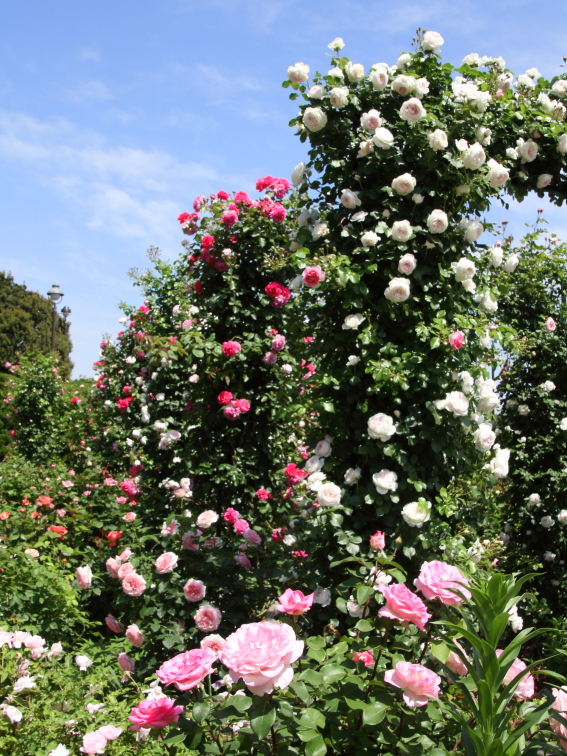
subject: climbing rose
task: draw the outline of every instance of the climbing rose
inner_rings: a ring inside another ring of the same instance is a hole
[[[291,293],[288,288],[277,282],[273,282],[266,285],[264,291],[272,301],[272,305],[275,307],[281,307],[289,300]]]
[[[197,602],[204,598],[206,594],[206,587],[202,581],[193,579],[189,579],[183,587],[183,591],[186,599],[191,602]]]
[[[306,596],[300,591],[288,588],[278,599],[279,603],[275,608],[280,612],[292,615],[301,615],[307,612],[312,607],[314,595],[313,593]]]
[[[215,654],[209,649],[194,649],[182,653],[163,663],[156,673],[158,677],[164,685],[174,684],[177,689],[182,691],[189,690],[195,687],[213,671],[212,666],[216,660]]]
[[[200,645],[201,649],[206,649],[212,652],[215,656],[218,661],[221,655],[226,642],[220,635],[212,634],[207,636],[201,640]]]
[[[124,593],[130,596],[139,596],[146,590],[146,583],[143,577],[134,572],[131,572],[122,578],[122,585]]]
[[[370,547],[375,550],[384,550],[385,546],[385,533],[380,531],[376,531],[370,538]]]
[[[107,626],[112,632],[117,633],[121,633],[124,629],[124,625],[117,620],[111,615],[107,615],[105,618],[105,622]]]
[[[358,662],[363,662],[366,667],[372,666],[374,662],[374,657],[372,649],[367,651],[355,652],[353,656],[353,661]]]
[[[239,516],[239,512],[233,508],[229,507],[224,511],[223,518],[227,523],[232,524],[238,520]]]
[[[183,710],[184,706],[175,706],[173,700],[164,696],[156,700],[143,700],[137,707],[133,708],[131,714],[128,719],[135,724],[130,729],[137,731],[141,728],[161,729],[171,724],[177,723],[179,717]]]
[[[127,627],[125,635],[129,642],[133,645],[138,648],[142,646],[145,641],[145,636],[141,632],[136,624],[132,624]]]
[[[406,704],[411,707],[426,706],[429,698],[438,699],[441,679],[438,675],[420,664],[399,661],[394,669],[387,670],[384,677],[385,681],[403,690],[403,697]]]
[[[552,332],[556,330],[556,324],[553,318],[549,317],[548,317],[544,324],[545,329],[548,333]]]
[[[464,334],[460,331],[454,331],[449,336],[449,343],[451,348],[455,350],[461,349],[464,343]]]
[[[225,357],[231,357],[235,356],[239,352],[240,352],[242,347],[240,343],[236,341],[227,341],[222,344],[222,352]]]
[[[228,668],[233,681],[237,682],[241,677],[252,694],[261,695],[272,693],[275,687],[282,689],[287,688],[293,679],[293,671],[291,664],[301,656],[304,646],[303,641],[297,640],[293,629],[288,625],[280,623],[263,621],[265,622],[244,624],[227,638],[220,661]]]
[[[89,565],[82,567],[78,567],[76,571],[76,575],[79,586],[82,589],[87,589],[91,587],[92,583],[92,571]]]
[[[460,584],[470,585],[461,573],[458,568],[440,561],[434,560],[422,564],[419,576],[414,581],[416,588],[421,591],[428,600],[440,599],[443,604],[452,606],[463,604],[463,599],[450,589],[459,590],[468,600],[472,594]]]
[[[220,610],[209,605],[202,605],[197,611],[194,618],[196,624],[199,630],[203,632],[210,632],[215,630],[219,627],[222,617]]]
[[[99,754],[103,753],[108,739],[100,732],[97,730],[85,734],[83,737],[83,746],[79,749],[82,753],[89,754]]]
[[[171,572],[175,569],[178,561],[178,557],[175,553],[171,552],[166,552],[157,558],[154,566],[156,570],[159,574],[163,574]]]
[[[389,586],[381,584],[379,589],[383,594],[386,600],[386,606],[382,607],[378,612],[379,616],[396,619],[406,624],[410,622],[414,623],[419,629],[423,631],[425,625],[432,615],[429,614],[425,605],[421,599],[415,594],[410,591],[404,584],[396,584]]]
[[[302,274],[303,281],[305,285],[312,288],[318,286],[326,277],[324,272],[321,267],[317,265],[305,268]]]

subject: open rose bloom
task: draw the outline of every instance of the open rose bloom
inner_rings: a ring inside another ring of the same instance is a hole
[[[438,675],[420,664],[412,664],[408,662],[397,662],[395,669],[387,670],[384,677],[385,681],[403,690],[403,697],[406,704],[411,707],[418,707],[427,705],[429,698],[438,699],[441,679]]]
[[[273,692],[274,688],[284,689],[292,682],[294,674],[291,665],[303,654],[304,642],[297,640],[292,627],[281,623],[264,621],[257,623],[245,624],[227,638],[220,661],[228,668],[233,681],[237,682],[241,678],[252,693],[262,696]]]
[[[292,615],[301,615],[306,613],[312,607],[314,595],[313,593],[306,596],[299,590],[294,591],[288,588],[278,599],[279,603],[276,607],[280,612]]]
[[[423,602],[417,595],[413,593],[403,584],[396,584],[389,586],[382,584],[379,589],[383,594],[386,600],[386,606],[382,607],[378,613],[380,616],[398,620],[404,623],[414,623],[420,630],[424,630],[425,625],[432,615],[427,612],[427,608]]]
[[[138,706],[132,709],[131,714],[128,719],[135,724],[129,729],[137,731],[141,728],[161,729],[177,722],[183,710],[184,706],[175,706],[173,700],[164,696],[156,700],[144,700]]]
[[[186,651],[163,663],[157,672],[157,676],[165,685],[174,684],[178,690],[189,690],[195,687],[213,671],[212,665],[217,659],[215,653],[208,648]]]
[[[466,586],[470,585],[457,568],[440,561],[435,560],[430,562],[423,562],[419,576],[414,582],[415,586],[427,599],[432,600],[439,598],[443,604],[452,606],[461,605],[464,601],[463,596],[468,600],[471,595]],[[454,592],[455,590],[461,592],[461,596]]]

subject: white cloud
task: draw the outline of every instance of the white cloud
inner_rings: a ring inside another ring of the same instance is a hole
[[[115,96],[105,84],[97,80],[82,81],[74,87],[70,89],[65,90],[64,94],[64,98],[77,103],[91,100],[102,101],[114,100]]]

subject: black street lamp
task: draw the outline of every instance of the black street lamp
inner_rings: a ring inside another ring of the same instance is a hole
[[[61,313],[64,319],[65,323],[65,333],[68,334],[68,329],[69,325],[67,322],[69,315],[71,315],[71,310],[67,305],[62,308]]]
[[[53,304],[52,315],[52,326],[51,347],[51,351],[55,351],[55,339],[57,314],[57,303],[60,302],[64,295],[58,284],[53,284],[51,288],[47,293],[48,296]]]

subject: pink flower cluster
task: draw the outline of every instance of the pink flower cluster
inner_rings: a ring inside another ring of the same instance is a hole
[[[219,404],[224,405],[223,413],[226,418],[230,420],[236,420],[241,413],[245,413],[249,411],[251,406],[250,402],[245,399],[234,399],[232,393],[228,391],[223,391],[218,395],[217,400]]]
[[[272,301],[272,305],[275,307],[281,307],[286,304],[289,299],[290,299],[291,293],[289,289],[278,282],[272,282],[267,284],[264,290],[267,295]]]
[[[222,352],[224,356],[229,358],[235,356],[239,352],[240,352],[242,348],[240,343],[236,341],[226,341],[228,342],[223,342],[222,347]]]
[[[290,188],[290,182],[284,178],[276,178],[271,176],[267,176],[259,179],[256,183],[256,189],[259,191],[263,191],[269,189],[273,191],[275,197],[280,200],[283,199]]]
[[[114,740],[120,736],[123,730],[112,725],[107,725],[87,733],[83,737],[83,746],[79,749],[82,753],[89,754],[99,754],[103,753],[107,742]]]
[[[297,484],[301,482],[304,477],[309,474],[305,470],[300,468],[294,463],[290,463],[285,467],[284,473],[286,477],[286,481],[288,486],[292,486]]]

